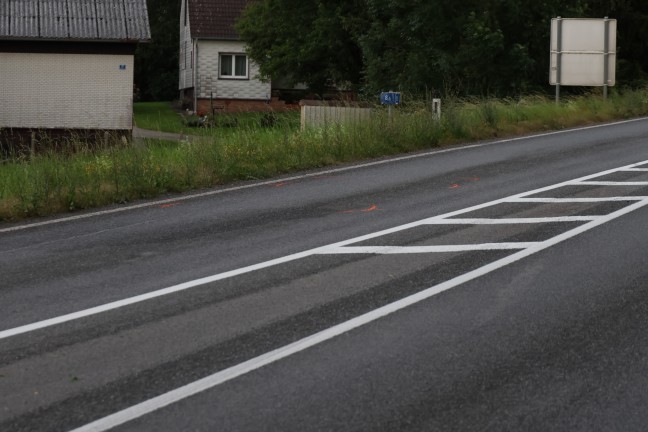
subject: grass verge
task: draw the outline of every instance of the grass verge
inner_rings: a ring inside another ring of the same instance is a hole
[[[383,108],[377,108],[371,120],[361,124],[300,131],[293,121],[279,122],[271,128],[261,128],[254,122],[242,123],[224,133],[216,128],[197,140],[186,142],[147,141],[144,145],[126,145],[119,143],[104,149],[86,149],[70,154],[50,152],[29,158],[16,158],[0,162],[0,220],[9,221],[118,203],[223,184],[234,181],[266,178],[289,172],[425,149],[455,143],[510,136],[625,118],[648,115],[648,90],[616,92],[606,101],[595,95],[572,98],[559,105],[546,98],[537,96],[514,100],[481,100],[445,101],[441,121],[434,119],[426,104],[422,102],[405,104],[395,109],[391,120]],[[155,104],[148,104],[145,111],[152,124],[164,125],[166,121],[173,122],[164,110],[158,112]]]

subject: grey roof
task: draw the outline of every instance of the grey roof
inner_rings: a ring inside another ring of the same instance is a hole
[[[106,41],[134,42],[151,40],[146,0],[0,0],[0,39],[64,40]]]

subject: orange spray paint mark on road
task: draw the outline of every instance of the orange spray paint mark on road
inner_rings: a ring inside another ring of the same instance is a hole
[[[462,178],[458,178],[462,183],[465,182],[476,182],[482,180],[478,177],[466,177]],[[457,189],[462,187],[462,185],[458,182],[459,183],[454,183],[449,186],[449,189]]]
[[[171,203],[160,205],[159,208],[163,209],[172,207],[182,204],[178,202],[174,202],[176,203]]]
[[[273,183],[272,187],[279,188],[279,187],[283,187],[289,184],[289,182],[282,182],[274,184]]]
[[[357,209],[341,211],[340,213],[347,214],[361,212],[367,213],[370,212],[372,212],[380,209],[378,207],[375,203],[368,208],[364,209]]]

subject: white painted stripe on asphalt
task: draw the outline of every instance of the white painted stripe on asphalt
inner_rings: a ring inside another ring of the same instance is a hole
[[[596,220],[528,248],[491,263],[465,274],[342,323],[303,339],[219,372],[128,408],[73,430],[72,432],[103,432],[146,415],[177,402],[205,391],[231,380],[305,350],[382,318],[427,299],[509,265],[574,237],[580,234],[648,205],[648,200],[643,200]]]
[[[573,181],[583,181],[603,175],[610,174],[626,168],[648,163],[648,160],[638,163],[608,170],[576,179],[493,201],[448,213],[443,215],[421,220],[325,246],[286,256],[253,265],[195,280],[132,297],[101,305],[84,310],[1,331],[0,332],[0,340],[95,315],[135,304],[156,298],[180,292],[210,283],[303,258],[314,255],[324,248],[344,246],[412,228],[426,224],[437,223],[437,221],[489,207],[506,202],[511,199],[532,195],[559,188]]]
[[[622,197],[611,197],[589,198],[518,198],[510,200],[509,202],[536,203],[595,203],[614,202],[637,201],[648,199],[646,196],[629,196],[625,197],[621,196]]]
[[[584,181],[580,182],[571,182],[570,185],[605,186],[648,186],[648,182],[643,181],[641,182],[625,182],[603,181]]]
[[[0,229],[0,234],[55,224],[80,220],[105,215],[118,213],[200,198],[231,192],[281,183],[311,178],[392,163],[408,160],[427,157],[445,153],[454,152],[513,142],[541,138],[556,135],[607,127],[648,120],[648,117],[634,119],[557,131],[500,140],[439,150],[434,150],[426,152],[392,158],[349,166],[337,168],[261,182],[210,191],[194,194],[190,194],[162,200],[157,200],[144,203],[77,215],[58,218],[39,222],[31,223]]]
[[[621,171],[634,172],[648,172],[648,168],[628,168]]]
[[[525,249],[537,245],[537,242],[518,242],[516,243],[488,243],[478,244],[456,245],[418,246],[353,246],[325,248],[317,254],[409,254],[447,253],[450,252],[486,251],[497,250],[514,250]]]
[[[529,218],[503,218],[499,219],[489,218],[456,218],[434,219],[426,221],[425,224],[432,225],[491,225],[514,224],[537,224],[550,223],[573,222],[586,222],[598,219],[601,216],[564,216],[562,217],[551,217]]]

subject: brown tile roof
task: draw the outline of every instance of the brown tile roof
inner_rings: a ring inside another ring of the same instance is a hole
[[[193,38],[203,38],[233,40],[239,40],[240,38],[234,28],[235,21],[237,21],[249,0],[188,0],[189,8],[189,14],[191,34]]]

